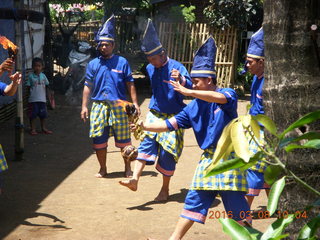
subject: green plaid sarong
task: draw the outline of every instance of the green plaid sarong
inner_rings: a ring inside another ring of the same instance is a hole
[[[112,130],[109,135],[110,137],[116,134],[118,140],[125,140],[130,138],[130,132],[127,114],[121,106],[117,106],[115,102],[106,101],[100,102],[95,101],[92,106],[90,116],[90,130],[89,134],[90,138],[102,136],[105,126],[111,126]]]
[[[247,192],[248,190],[247,182],[246,178],[245,171],[240,171],[240,168],[229,170],[223,173],[208,177],[204,177],[204,171],[208,165],[210,165],[212,161],[214,153],[214,150],[210,149],[205,149],[201,156],[201,158],[196,169],[190,188],[192,190],[212,190],[235,191],[240,191]],[[228,159],[234,158],[231,154]],[[222,158],[220,161],[221,162],[225,161]]]
[[[2,150],[2,146],[0,143],[0,172],[4,171],[8,169],[8,167],[4,153],[3,148]]]
[[[173,155],[176,162],[177,162],[180,157],[182,153],[184,141],[183,139],[184,133],[184,129],[179,129],[175,131],[174,131],[158,133],[153,132],[145,131],[144,132],[145,135],[155,139],[163,148],[166,151]],[[150,110],[146,117],[146,122],[148,123],[152,123],[161,120],[165,120],[170,118],[174,116],[176,114],[171,114],[161,113],[154,110]]]

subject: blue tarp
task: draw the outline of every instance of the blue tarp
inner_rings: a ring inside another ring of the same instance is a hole
[[[0,35],[4,36],[11,40],[11,41],[15,43],[15,24],[14,20],[4,20],[0,19]],[[0,7],[7,8],[13,8],[14,4],[14,0],[1,0],[0,3]],[[1,106],[10,102],[12,102],[15,97],[7,97],[0,96],[0,106]],[[2,63],[8,56],[7,51],[2,48],[2,46],[0,46],[0,62]],[[7,73],[5,73],[0,77],[0,81],[2,81],[6,83],[10,83]]]

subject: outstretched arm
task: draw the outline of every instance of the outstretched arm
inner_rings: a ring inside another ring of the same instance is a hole
[[[184,95],[185,96],[190,96],[196,98],[209,102],[214,102],[220,104],[226,104],[227,102],[227,100],[224,94],[214,91],[200,90],[188,89],[182,86],[179,82],[175,81],[169,81],[169,83],[173,86],[174,90]]]
[[[145,123],[142,121],[141,121],[137,124],[141,127],[141,131],[142,130],[153,132],[164,132],[169,131],[168,127],[167,126],[166,121],[162,120],[157,121],[152,123]],[[130,127],[132,131],[136,130],[136,129],[138,126],[134,124],[130,124]]]

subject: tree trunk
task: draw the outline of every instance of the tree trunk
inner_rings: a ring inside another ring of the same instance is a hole
[[[311,27],[312,23],[318,25],[316,37],[318,39],[317,44],[320,45],[319,27],[320,29],[320,4],[318,0],[264,0],[264,14],[265,52],[266,58],[265,71],[264,102],[266,110],[266,114],[275,121],[280,131],[282,131],[300,117],[312,111],[319,110],[320,106],[320,69],[319,54],[320,50],[313,41]],[[320,190],[320,150],[297,150],[290,154],[281,154],[282,158],[286,163],[288,168],[305,181],[318,190]],[[297,183],[290,181],[286,185],[278,206],[279,210],[291,213],[302,210],[306,205],[314,202],[317,197],[313,194],[301,188]],[[290,233],[292,240],[304,222],[309,221],[313,212],[306,220],[298,219],[287,228]],[[320,130],[319,120],[317,123],[298,129],[297,133],[308,131]]]

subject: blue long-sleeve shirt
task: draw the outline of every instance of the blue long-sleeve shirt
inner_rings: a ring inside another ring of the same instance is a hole
[[[165,81],[174,80],[170,78],[171,72],[173,69],[177,69],[180,73],[182,77],[182,81],[181,84],[188,88],[192,88],[192,83],[188,72],[186,68],[182,64],[175,60],[168,58],[167,62],[163,66],[159,68],[155,68],[152,64],[148,64],[146,69],[150,78],[152,90],[153,94],[150,101],[149,108],[157,111],[162,113],[173,114],[180,112],[185,106],[183,102],[183,95],[174,90],[170,84],[163,82]]]

